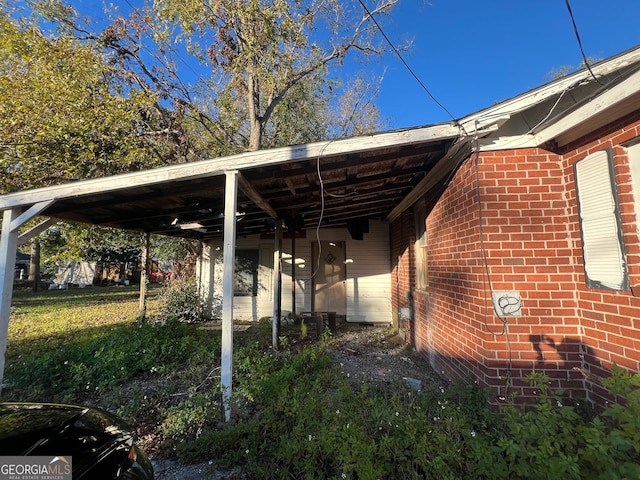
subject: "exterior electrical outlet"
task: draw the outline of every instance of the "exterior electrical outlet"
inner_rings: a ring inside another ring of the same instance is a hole
[[[522,302],[519,291],[494,291],[492,294],[492,301],[495,311],[498,316],[518,317],[522,316]]]

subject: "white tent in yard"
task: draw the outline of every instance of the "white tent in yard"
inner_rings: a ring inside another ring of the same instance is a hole
[[[53,279],[52,284],[55,288],[63,288],[70,284],[77,285],[81,287],[92,285],[95,275],[97,262],[81,262],[70,261],[58,263]]]

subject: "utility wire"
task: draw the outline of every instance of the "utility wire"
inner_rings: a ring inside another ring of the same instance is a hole
[[[565,0],[565,4],[567,8],[569,15],[571,19],[574,31],[577,41],[585,66],[588,70],[591,75],[596,81],[596,82],[601,83],[592,70],[587,59],[583,48],[582,43],[578,29],[575,20],[569,0]]]
[[[480,150],[478,145],[477,130],[476,125],[476,134],[474,139],[476,144],[476,152],[474,162],[476,178],[476,190],[479,218],[479,230],[481,257],[487,282],[483,282],[485,291],[484,298],[485,302],[484,315],[484,322],[486,330],[493,336],[504,336],[508,353],[508,358],[506,380],[504,391],[504,395],[498,397],[502,400],[506,400],[512,385],[513,353],[508,330],[508,319],[503,309],[500,313],[494,304],[494,312],[498,318],[502,323],[502,328],[500,332],[495,331],[488,325],[488,315],[486,302],[487,298],[487,285],[493,302],[493,287],[491,279],[486,250],[484,241],[483,212],[480,182],[479,164]]]
[[[371,20],[372,20],[379,31],[408,71],[428,95],[443,111],[447,113],[452,120],[457,124],[457,120],[445,106],[440,103],[421,80],[407,63],[401,54],[383,30],[375,18],[362,0],[358,0],[361,5]]]

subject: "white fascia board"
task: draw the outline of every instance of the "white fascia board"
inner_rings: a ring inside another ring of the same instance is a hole
[[[487,133],[486,126],[493,124],[500,125],[502,119],[526,109],[564,91],[577,84],[584,81],[595,81],[589,71],[585,69],[566,76],[508,100],[502,102],[496,105],[464,117],[458,121],[468,135],[481,134]],[[606,61],[601,62],[592,66],[591,70],[596,77],[608,74],[616,70],[640,61],[640,47]]]
[[[523,135],[491,138],[480,138],[477,143],[478,151],[482,152],[489,151],[505,150],[527,148],[534,148],[540,146],[534,135],[528,134]]]
[[[565,115],[561,118],[537,131],[533,132],[538,145],[543,144],[574,128],[585,121],[610,109],[623,102],[633,95],[637,95],[640,90],[640,71],[637,71],[618,84],[603,92],[583,105]]]
[[[533,129],[532,133],[514,136],[490,138],[479,138],[477,143],[479,151],[485,151],[540,147],[549,141],[557,139],[567,132],[575,131],[576,127],[596,116],[615,108],[617,113],[624,114],[628,112],[619,112],[619,107],[622,102],[627,102],[630,97],[640,92],[640,71],[637,71],[621,82],[608,89],[603,90],[600,94],[557,119]]]
[[[266,166],[321,157],[354,153],[382,148],[386,148],[454,138],[460,135],[460,128],[452,123],[434,125],[374,134],[338,140],[333,140],[273,149],[248,152],[231,156],[211,159],[141,171],[23,191],[0,196],[0,210],[16,207],[28,206],[36,203],[58,199],[62,199],[147,185],[156,185],[176,181],[223,175],[226,170],[233,169],[241,170],[258,166]]]
[[[588,121],[598,115],[602,115],[609,111],[623,115],[629,112],[619,110],[620,103],[627,101],[632,95],[637,95],[640,91],[640,70],[620,83],[608,89],[569,112],[536,128],[530,133],[512,136],[478,139],[478,147],[480,151],[484,151],[539,147],[552,140],[558,140],[563,145],[567,139],[561,137],[569,131],[579,136],[583,133],[576,131],[576,127]]]

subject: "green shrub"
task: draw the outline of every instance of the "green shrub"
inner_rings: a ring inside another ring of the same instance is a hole
[[[199,438],[203,428],[211,425],[215,425],[222,418],[220,402],[215,402],[210,395],[205,394],[203,395],[195,395],[176,405],[169,407],[164,413],[164,420],[158,429],[167,437],[182,440],[186,438]]]
[[[532,409],[513,406],[506,409],[503,419],[503,428],[494,431],[486,430],[473,441],[471,458],[474,478],[581,479],[621,479],[640,478],[640,406],[637,387],[640,383],[640,375],[631,375],[614,366],[612,377],[604,382],[614,394],[623,395],[627,401],[608,407],[602,414],[590,419],[582,416],[577,412],[576,407],[561,396],[562,392],[549,392],[549,378],[539,373],[532,374],[529,379],[541,392],[539,400]]]
[[[363,385],[361,391],[355,391],[335,366],[324,345],[307,347],[295,354],[264,352],[255,344],[250,348],[243,350],[236,363],[239,386],[234,390],[236,398],[234,422],[221,430],[204,431],[197,440],[180,443],[177,451],[184,461],[214,460],[220,468],[243,466],[257,478],[308,478],[313,479],[346,478],[370,479],[385,478],[464,478],[466,470],[466,453],[476,430],[487,426],[486,421],[492,416],[483,403],[482,412],[469,415],[455,402],[469,397],[475,406],[484,395],[475,387],[418,393],[404,384]]]
[[[204,320],[204,304],[198,293],[197,286],[194,278],[187,278],[179,277],[169,281],[165,281],[159,294],[160,308],[162,318],[171,320],[172,319],[178,320],[184,322],[198,322]]]

